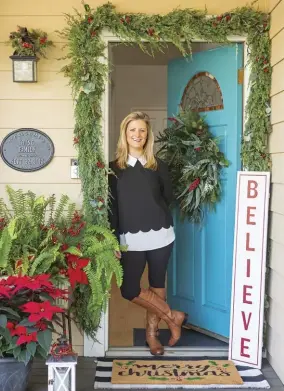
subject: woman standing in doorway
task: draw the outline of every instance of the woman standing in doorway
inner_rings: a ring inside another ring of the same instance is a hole
[[[186,322],[187,315],[183,312],[171,310],[165,301],[166,297],[165,283],[167,266],[172,250],[175,237],[172,218],[169,207],[173,199],[171,183],[166,164],[155,157],[153,152],[154,138],[148,115],[141,112],[135,112],[130,114],[122,121],[116,155],[116,160],[110,163],[110,167],[113,172],[109,177],[110,193],[110,212],[109,216],[111,227],[114,231],[121,245],[127,245],[127,252],[115,254],[120,258],[124,273],[123,283],[121,289],[122,296],[147,310],[146,340],[153,355],[160,355],[164,354],[164,349],[157,337],[159,320],[163,319],[167,324],[171,332],[169,346],[173,346],[180,338],[182,325]],[[147,262],[149,271],[149,289],[140,288],[140,281]]]

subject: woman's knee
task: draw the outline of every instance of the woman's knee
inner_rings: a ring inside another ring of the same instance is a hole
[[[121,294],[124,299],[131,301],[136,297],[138,297],[140,293],[140,287],[138,288],[133,289],[126,286],[122,286],[121,289]]]

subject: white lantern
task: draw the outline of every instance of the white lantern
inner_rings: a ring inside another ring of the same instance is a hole
[[[72,355],[70,356],[63,356],[59,359],[52,356],[48,356],[46,363],[48,367],[48,391],[76,391],[76,375],[77,355]]]

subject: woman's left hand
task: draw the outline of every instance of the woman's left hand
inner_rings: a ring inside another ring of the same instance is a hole
[[[121,259],[121,252],[120,251],[116,251],[114,252],[117,259]]]

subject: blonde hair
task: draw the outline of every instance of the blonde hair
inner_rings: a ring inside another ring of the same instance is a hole
[[[144,148],[144,152],[143,154],[146,160],[145,168],[148,168],[153,170],[157,170],[157,162],[155,158],[153,149],[154,145],[154,136],[150,122],[150,118],[146,113],[140,112],[133,112],[126,116],[121,123],[120,128],[120,134],[117,147],[116,154],[117,164],[119,168],[124,169],[127,167],[128,155],[128,146],[127,142],[126,133],[129,123],[134,120],[142,120],[145,122],[147,129],[147,139]]]

